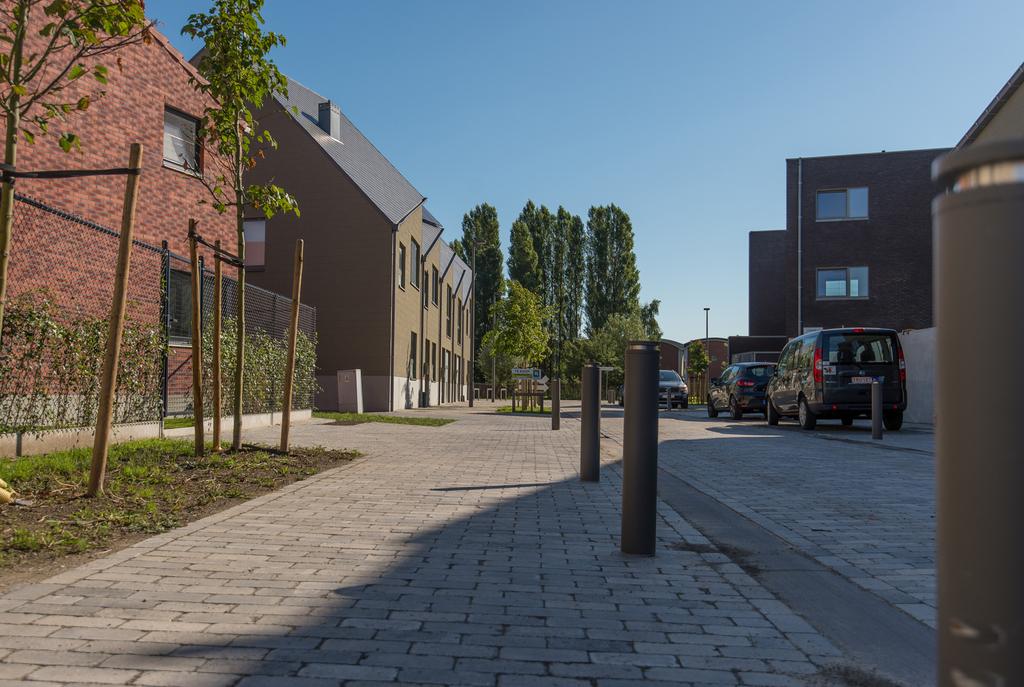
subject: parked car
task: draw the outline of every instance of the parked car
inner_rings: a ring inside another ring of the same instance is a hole
[[[764,401],[767,385],[774,373],[775,365],[771,363],[759,362],[734,363],[724,370],[721,376],[710,381],[707,400],[708,417],[716,418],[720,411],[728,410],[734,420],[742,419],[745,412],[755,412],[764,413],[766,407]]]
[[[781,417],[795,416],[804,429],[813,429],[818,419],[837,418],[845,425],[850,425],[856,417],[871,416],[871,384],[877,380],[882,386],[883,423],[887,430],[895,431],[901,428],[907,403],[905,359],[896,330],[860,327],[823,330],[806,334],[789,342],[783,350],[766,392],[766,417],[769,425],[776,425]]]
[[[659,405],[663,403],[670,408],[678,407],[683,408],[688,408],[688,387],[677,372],[670,370],[659,370]],[[620,406],[624,406],[625,395],[624,390],[624,385],[619,385],[618,390],[618,402]]]

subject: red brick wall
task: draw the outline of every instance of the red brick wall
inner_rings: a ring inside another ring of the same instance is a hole
[[[34,145],[19,142],[18,169],[97,168],[126,166],[131,142],[144,144],[143,166],[135,229],[136,239],[157,245],[167,239],[171,250],[187,256],[187,234],[189,217],[198,218],[202,235],[210,240],[221,239],[229,248],[235,245],[233,214],[219,215],[208,205],[197,204],[209,194],[195,178],[162,165],[164,106],[200,117],[207,99],[194,91],[188,80],[193,71],[162,35],[154,31],[154,40],[126,47],[103,61],[110,69],[106,95],[92,103],[86,112],[73,114],[65,127],[82,137],[82,151],[65,154],[57,144],[58,135],[38,136]],[[49,204],[116,230],[120,227],[125,181],[123,176],[57,180],[18,180],[17,190]],[[36,22],[43,15],[37,11]]]

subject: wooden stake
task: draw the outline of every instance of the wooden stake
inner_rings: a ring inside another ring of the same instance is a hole
[[[280,450],[286,453],[289,449],[289,437],[291,408],[296,356],[297,336],[300,302],[304,244],[301,238],[296,243],[294,262],[293,284],[291,318],[289,332],[289,349],[284,384],[284,396],[282,404],[282,418]]]
[[[203,408],[202,369],[202,332],[201,323],[202,319],[201,300],[202,277],[196,235],[197,220],[189,219],[189,241],[191,268],[191,290],[192,318],[191,335],[194,427],[195,442],[194,453],[197,458],[205,455],[205,428]]]
[[[140,178],[143,147],[140,143],[133,143],[130,148],[128,168],[140,171],[127,176],[119,245],[117,268],[114,285],[104,363],[100,381],[100,393],[89,482],[86,496],[93,497],[102,493],[107,461],[113,415],[113,405],[123,328],[138,191]]]
[[[220,240],[215,243],[218,255],[215,259],[215,271],[213,300],[212,359],[213,426],[212,444],[214,452],[222,451],[221,442],[222,393],[221,388],[221,345],[222,315],[222,262],[219,256],[220,250]]]

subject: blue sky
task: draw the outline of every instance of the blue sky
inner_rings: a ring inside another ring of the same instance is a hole
[[[667,337],[682,340],[704,335],[704,306],[710,306],[712,337],[747,332],[747,231],[785,227],[784,160],[790,157],[953,146],[1024,58],[1020,40],[1024,3],[1013,1],[720,2],[569,0],[266,0],[267,27],[287,35],[289,45],[273,55],[283,72],[333,99],[425,196],[451,239],[459,236],[462,213],[484,200],[497,206],[505,245],[511,223],[527,199],[584,215],[591,205],[615,202],[632,216],[644,300],[661,299],[661,323]],[[189,12],[207,9],[210,0],[147,0],[147,12],[187,56],[196,48],[178,34]]]

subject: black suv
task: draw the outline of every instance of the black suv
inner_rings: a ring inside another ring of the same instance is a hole
[[[708,417],[714,418],[718,416],[720,410],[729,410],[733,419],[741,420],[745,412],[766,412],[764,401],[766,388],[776,366],[772,363],[758,362],[734,363],[725,369],[720,377],[711,380],[707,400]]]
[[[850,425],[857,416],[871,416],[871,383],[876,380],[882,385],[883,423],[891,432],[901,428],[907,403],[905,358],[895,329],[857,328],[823,330],[806,334],[789,342],[783,350],[766,393],[766,417],[769,425],[777,425],[781,416],[796,416],[804,429],[814,429],[819,418],[839,418],[844,425]]]

